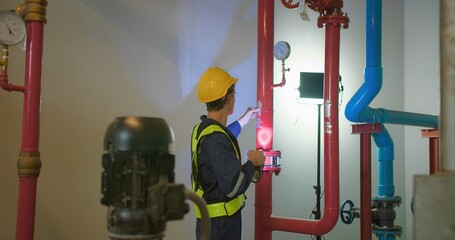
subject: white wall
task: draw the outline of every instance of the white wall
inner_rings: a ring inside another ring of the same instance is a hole
[[[109,123],[119,116],[133,115],[165,118],[175,131],[176,181],[190,187],[189,137],[193,125],[206,110],[195,98],[195,85],[202,72],[210,65],[221,65],[240,78],[237,94],[237,108],[232,120],[242,114],[245,108],[256,104],[257,1],[239,0],[218,2],[206,0],[141,1],[101,0],[62,0],[48,2],[44,46],[40,148],[43,164],[38,182],[35,239],[107,239],[106,220],[106,208],[100,204],[101,159],[104,134]],[[282,173],[274,179],[274,215],[308,218],[315,204],[314,194],[316,150],[316,107],[297,103],[298,76],[301,71],[323,71],[324,57],[324,30],[316,27],[316,14],[310,11],[311,22],[302,22],[295,10],[287,10],[276,0],[275,39],[288,41],[293,49],[287,64],[292,70],[287,74],[288,85],[275,91],[275,150],[282,150]],[[340,70],[345,90],[340,112],[340,200],[351,199],[359,205],[359,136],[351,134],[351,123],[344,118],[344,106],[363,82],[363,71],[365,63],[365,2],[360,0],[345,0],[344,9],[350,16],[350,28],[341,32]],[[408,28],[404,28],[403,12],[410,16],[419,11],[423,1],[405,12],[403,1],[384,1],[383,34],[383,56],[384,78],[383,90],[370,106],[391,109],[425,112],[433,110],[432,105],[424,109],[418,99],[412,100],[408,82],[422,91],[435,85],[426,81],[434,75],[430,73],[426,79],[408,78],[406,64],[408,48]],[[0,239],[14,239],[18,184],[16,170],[16,163],[20,149],[21,134],[22,94],[0,91],[0,191],[2,211],[0,218]],[[407,156],[405,169],[405,146],[413,147],[404,138],[405,126],[387,126],[395,144],[395,182],[397,195],[409,200],[409,171],[414,166]],[[194,234],[194,217],[191,211],[184,220],[168,222],[166,239],[186,239]],[[19,85],[23,83],[24,53],[15,47],[10,49],[9,81]],[[247,205],[243,212],[244,222],[243,239],[254,239],[254,184],[248,192]],[[327,239],[359,239],[359,220],[348,226],[339,221],[334,230],[326,235]],[[255,125],[250,123],[239,138],[243,149],[255,148]],[[311,239],[310,236],[278,232],[273,232],[273,239]],[[412,221],[405,218],[405,206],[398,208],[397,224],[406,228]],[[13,9],[19,2],[11,0],[1,0],[0,9]],[[276,61],[275,71],[276,83],[281,80],[280,63]],[[373,161],[373,193],[376,193],[376,165]],[[429,99],[438,98],[435,92]],[[415,33],[420,26],[414,25]],[[419,71],[424,71],[422,66],[418,66]],[[402,239],[408,234],[406,230]]]
[[[440,73],[439,68],[440,64],[439,45],[439,1],[407,0],[405,2],[404,22],[405,30],[405,46],[404,50],[405,54],[404,68],[405,74],[405,89],[404,93],[405,99],[405,110],[408,111],[439,115],[440,113]],[[413,239],[413,221],[410,203],[413,196],[413,176],[420,174],[429,174],[429,138],[422,138],[421,132],[422,128],[412,127],[405,127],[405,165],[406,197],[404,206],[406,209],[406,219],[408,239]]]

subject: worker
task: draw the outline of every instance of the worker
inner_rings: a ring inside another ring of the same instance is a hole
[[[246,110],[245,114],[227,127],[227,119],[234,111],[237,78],[232,77],[224,70],[218,67],[214,67],[206,70],[198,82],[198,98],[199,102],[205,103],[207,108],[207,115],[200,116],[201,121],[194,127],[192,135],[192,180],[193,190],[206,201],[211,223],[211,240],[241,240],[241,210],[244,206],[246,197],[245,193],[250,185],[256,168],[263,166],[265,158],[262,151],[248,150],[246,162],[242,164],[240,149],[237,139],[241,129],[257,114],[260,109],[251,107]],[[195,210],[196,218],[196,240],[201,238],[201,218],[199,210],[196,206]]]

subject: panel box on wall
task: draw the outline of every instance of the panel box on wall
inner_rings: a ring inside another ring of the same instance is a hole
[[[300,72],[300,85],[298,89],[300,94],[299,98],[310,99],[324,99],[324,73],[314,72]],[[341,76],[339,76],[339,91],[342,91]]]

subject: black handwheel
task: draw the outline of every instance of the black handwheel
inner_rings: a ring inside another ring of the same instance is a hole
[[[355,216],[354,215],[354,210],[353,212],[354,205],[352,201],[350,200],[346,200],[342,205],[341,209],[340,210],[340,217],[343,223],[347,224],[351,224],[354,220]],[[349,205],[349,209],[345,209],[345,208],[348,204]]]

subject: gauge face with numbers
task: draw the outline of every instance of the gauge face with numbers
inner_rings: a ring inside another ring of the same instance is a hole
[[[276,59],[279,60],[284,60],[288,58],[290,54],[291,51],[290,46],[287,42],[283,41],[280,41],[275,44],[273,52]]]
[[[15,45],[19,43],[24,39],[26,32],[26,26],[24,20],[18,15],[11,11],[0,11],[0,43],[7,45]]]

